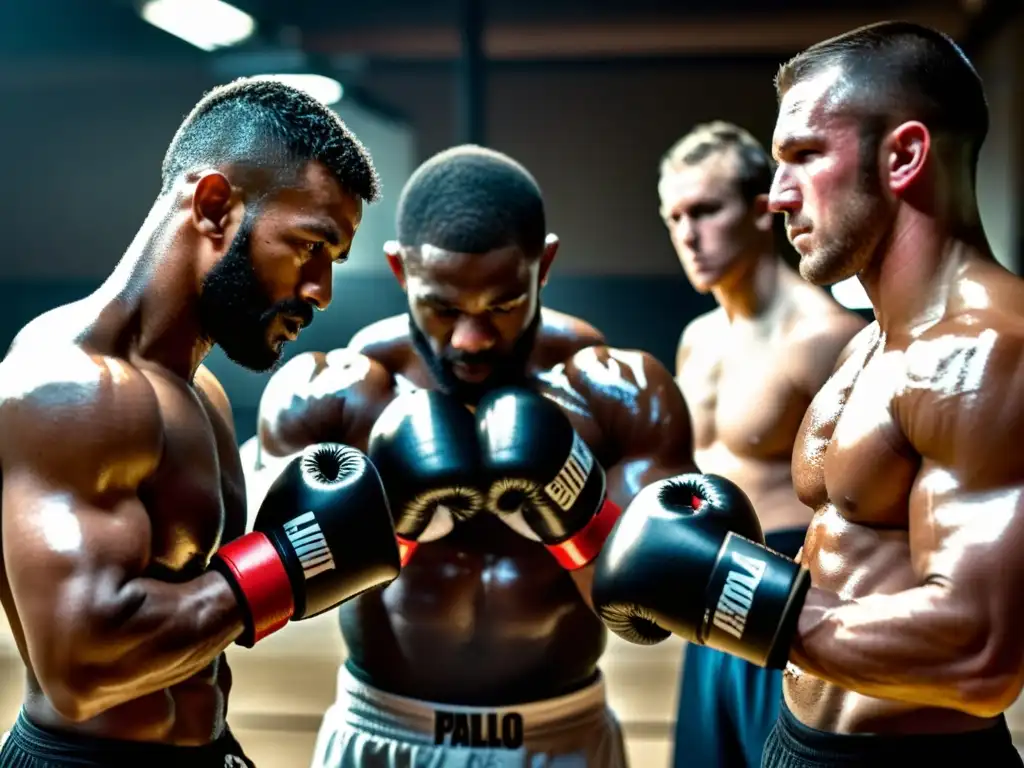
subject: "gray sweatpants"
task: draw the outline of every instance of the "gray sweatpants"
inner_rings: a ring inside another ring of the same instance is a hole
[[[575,693],[543,701],[495,709],[437,704],[389,694],[360,682],[342,665],[339,670],[336,702],[326,711],[317,739],[312,768],[627,768],[625,751],[620,725],[607,705],[603,678]]]

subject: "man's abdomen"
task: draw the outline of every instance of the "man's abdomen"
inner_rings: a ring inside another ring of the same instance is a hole
[[[737,453],[720,441],[706,448],[695,451],[695,460],[701,472],[718,474],[732,481],[742,489],[751,501],[764,531],[808,526],[813,512],[798,499],[794,490],[791,471],[791,453],[767,458],[747,456]]]
[[[920,583],[910,560],[909,534],[906,529],[876,527],[858,524],[847,519],[830,505],[815,515],[809,530],[801,561],[811,570],[813,586],[837,593],[848,599],[862,598],[874,594],[892,595],[915,587]],[[937,733],[973,730],[985,727],[993,722],[952,710],[880,699],[859,694],[807,674],[791,663],[784,672],[783,691],[786,704],[799,721],[818,730],[840,733]],[[905,520],[893,523],[907,525]]]
[[[400,577],[387,588],[363,595],[341,608],[342,628],[353,672],[374,686],[391,693],[429,701],[471,705],[503,705],[548,698],[578,689],[593,680],[606,638],[601,623],[582,600],[572,578],[556,564],[552,556],[538,544],[524,540],[506,528],[495,537],[492,529],[484,541],[446,540],[421,546]],[[479,550],[489,544],[490,553]]]
[[[219,685],[216,665],[212,665],[196,676],[172,688],[146,695],[113,708],[84,723],[71,723],[55,712],[41,692],[36,681],[30,677],[25,703],[25,713],[32,722],[42,727],[107,739],[150,742],[180,746],[201,746],[212,742],[222,734],[224,728],[226,695]]]

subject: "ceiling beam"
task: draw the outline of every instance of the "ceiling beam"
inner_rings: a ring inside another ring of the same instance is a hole
[[[816,14],[776,14],[761,16],[735,16],[727,20],[662,21],[585,23],[557,22],[525,24],[494,23],[484,31],[484,52],[490,61],[557,60],[603,57],[610,58],[656,56],[790,54],[826,38],[884,18],[877,14],[850,12]],[[355,28],[308,33],[302,42],[307,49],[329,55],[347,55],[400,60],[455,60],[459,54],[459,30],[454,26]],[[899,13],[901,19],[926,24],[959,39],[966,26],[966,14],[955,10],[923,7]]]

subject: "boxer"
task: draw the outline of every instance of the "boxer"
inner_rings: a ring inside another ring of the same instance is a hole
[[[372,158],[332,112],[297,90],[260,80],[240,80],[209,92],[185,119],[166,153],[160,193],[138,235],[111,274],[92,295],[38,316],[20,331],[0,367],[0,457],[3,523],[1,600],[28,675],[23,709],[0,751],[0,766],[252,766],[224,722],[231,678],[223,653],[232,642],[248,647],[292,620],[307,618],[398,575],[399,549],[381,480],[364,455],[344,445],[316,445],[289,463],[266,496],[252,532],[245,534],[245,490],[228,397],[201,363],[215,343],[247,369],[264,370],[276,364],[282,346],[330,302],[331,266],[345,256],[359,223],[363,203],[378,197]]]
[[[339,674],[338,700],[324,716],[312,764],[325,767],[586,765],[598,768],[626,765],[621,729],[607,706],[599,662],[607,636],[588,603],[592,560],[620,509],[643,485],[693,467],[688,411],[669,371],[647,353],[607,347],[601,334],[581,320],[541,308],[539,296],[559,246],[546,229],[542,192],[528,171],[509,157],[487,149],[463,145],[437,154],[415,171],[400,195],[396,242],[385,247],[387,261],[408,298],[408,313],[377,322],[357,333],[346,350],[298,355],[271,378],[262,397],[259,421],[260,461],[273,473],[273,461],[328,438],[366,450],[384,479],[406,563],[398,580],[387,589],[358,597],[339,613],[349,655]]]
[[[1021,766],[1003,714],[1021,692],[1024,675],[1024,630],[1016,615],[1024,574],[1024,456],[1016,446],[1024,426],[1024,283],[997,263],[983,233],[976,196],[977,159],[989,122],[981,80],[962,51],[945,35],[913,24],[886,21],[813,45],[781,68],[776,82],[781,103],[772,146],[778,163],[769,203],[784,214],[804,280],[825,285],[857,275],[878,318],[856,337],[806,413],[794,450],[793,473],[798,497],[815,512],[798,564],[757,545],[756,517],[740,491],[723,480],[682,478],[646,488],[620,520],[597,565],[593,595],[596,607],[621,633],[650,642],[672,631],[771,668],[786,665],[783,710],[765,748],[763,765],[778,768],[848,765],[952,765]]]
[[[718,473],[739,485],[755,504],[768,547],[794,558],[804,541],[811,512],[794,493],[791,471],[792,450],[800,422],[810,402],[831,373],[840,351],[866,323],[799,278],[775,250],[768,200],[773,166],[768,153],[744,128],[718,121],[693,128],[670,149],[661,163],[659,189],[661,212],[686,275],[696,292],[713,294],[719,307],[689,323],[681,336],[676,363],[677,379],[689,407],[694,430],[695,458],[700,471]],[[765,741],[778,716],[782,682],[779,670],[766,670],[703,645],[686,647],[677,718],[674,764],[679,768],[702,764],[721,768],[759,766]]]

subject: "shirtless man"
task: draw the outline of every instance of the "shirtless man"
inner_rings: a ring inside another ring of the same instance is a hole
[[[856,275],[870,298],[877,320],[856,337],[804,417],[794,450],[793,473],[798,497],[814,511],[800,566],[724,532],[750,528],[751,509],[736,495],[716,499],[688,517],[672,513],[694,505],[680,496],[697,484],[681,477],[676,490],[654,487],[624,513],[596,568],[593,596],[598,609],[625,633],[650,641],[670,630],[770,666],[786,666],[783,711],[765,747],[764,766],[943,765],[1021,766],[1002,713],[1019,697],[1024,679],[1024,627],[1018,616],[1024,580],[1024,453],[1018,447],[1024,427],[1024,282],[996,263],[982,231],[975,189],[977,159],[989,122],[981,81],[961,50],[943,34],[908,23],[885,22],[818,43],[783,66],[776,81],[781,104],[772,147],[778,163],[771,193],[772,210],[783,211],[804,279],[823,286]],[[627,611],[651,618],[653,625],[628,618]]]
[[[791,472],[792,450],[800,422],[811,400],[830,375],[841,350],[866,323],[837,304],[821,290],[800,279],[775,251],[768,199],[773,166],[766,150],[744,129],[721,121],[695,127],[671,148],[661,163],[659,189],[662,214],[687,277],[697,293],[712,293],[719,307],[689,323],[682,334],[677,355],[677,379],[689,407],[694,430],[695,459],[700,470],[724,476],[742,488],[756,508],[769,548],[794,558],[804,541],[811,512],[795,495]],[[777,720],[782,681],[781,671],[762,669],[706,646],[688,645],[684,662],[675,740],[675,765],[679,768],[698,765],[723,768],[759,766],[765,740]]]
[[[396,242],[385,246],[387,261],[408,297],[408,314],[387,318],[357,333],[348,349],[298,356],[271,378],[262,400],[259,427],[262,462],[287,455],[326,438],[366,449],[383,476],[409,560],[398,580],[387,589],[355,599],[339,613],[349,656],[339,674],[338,700],[324,717],[313,765],[326,767],[587,765],[599,768],[625,765],[621,731],[607,705],[598,663],[607,640],[601,623],[588,605],[590,563],[619,510],[642,486],[693,467],[687,409],[670,372],[647,353],[608,348],[598,330],[575,318],[540,308],[539,295],[559,246],[546,231],[542,195],[532,176],[517,162],[493,151],[466,145],[442,152],[417,169],[401,194]]]
[[[330,302],[332,264],[344,258],[360,221],[362,203],[377,198],[377,180],[370,156],[332,112],[299,91],[262,80],[241,80],[209,92],[179,127],[163,162],[161,192],[132,244],[106,281],[91,295],[43,314],[21,330],[0,367],[0,466],[2,470],[2,551],[0,597],[28,675],[23,709],[0,750],[0,766],[188,766],[197,768],[251,765],[225,724],[231,676],[222,654],[234,642],[247,647],[287,623],[316,613],[397,576],[400,556],[382,485],[363,455],[345,446],[315,446],[287,467],[261,510],[253,532],[246,534],[244,479],[226,393],[201,363],[216,342],[233,361],[257,371],[274,366],[283,345]]]

